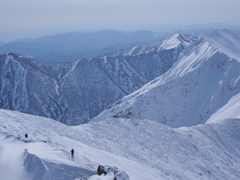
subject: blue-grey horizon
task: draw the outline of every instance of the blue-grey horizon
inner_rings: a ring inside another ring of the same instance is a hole
[[[181,25],[202,24],[207,24],[221,22],[240,26],[240,20],[239,22],[240,13],[239,9],[240,5],[240,0],[204,0],[200,1],[196,0],[118,0],[31,0],[1,0],[0,4],[0,21],[1,25],[0,34],[0,41],[10,41],[22,38],[27,38],[45,35],[68,32],[113,29],[126,31],[131,30],[138,30],[142,29],[149,30],[156,30],[159,26],[164,24],[177,26]]]

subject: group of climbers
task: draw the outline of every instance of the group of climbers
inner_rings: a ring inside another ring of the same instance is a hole
[[[73,149],[69,152],[71,153],[71,157],[74,158],[74,149]],[[28,138],[28,134],[26,132],[25,137],[26,138]]]

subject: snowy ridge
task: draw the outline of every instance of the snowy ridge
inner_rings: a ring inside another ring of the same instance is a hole
[[[187,46],[189,45],[197,39],[193,37],[188,35],[181,34],[177,34],[175,35],[174,35],[168,39],[163,41],[163,43],[159,49],[165,49],[167,50],[175,48],[181,44],[186,47]]]
[[[215,47],[221,51],[225,53],[230,57],[234,58],[238,60],[240,60],[240,50],[239,52],[240,46],[240,39],[236,36],[232,34],[232,33],[228,31],[223,29],[224,30],[219,31],[215,31],[210,34],[210,36],[206,36],[206,38],[210,44],[214,47]]]
[[[158,51],[167,50],[178,48],[180,46],[186,47],[196,40],[196,38],[188,35],[182,34],[176,34],[167,39],[159,42],[147,45],[143,45],[137,46],[131,49],[126,51],[127,52],[121,53],[125,56],[130,55],[135,55],[145,53],[149,53],[155,51],[160,52]]]
[[[170,40],[169,45],[176,41],[175,45],[170,49],[159,48],[157,44],[150,45],[152,50],[148,52],[143,51],[142,53],[135,55],[125,55],[107,56],[99,58],[86,59],[78,60],[74,62],[66,63],[42,63],[25,56],[12,53],[7,53],[0,55],[0,76],[1,80],[0,89],[1,96],[0,101],[0,107],[3,108],[51,118],[69,125],[75,125],[85,123],[100,113],[114,102],[142,87],[146,83],[161,75],[171,68],[176,61],[180,53],[195,39],[189,36],[178,35],[168,40],[164,41],[164,45]]]
[[[142,88],[112,105],[112,108],[106,110],[92,120],[95,121],[99,121],[114,117],[115,118],[127,118],[148,119],[163,123],[173,127],[190,126],[205,123],[211,115],[217,111],[220,108],[227,104],[229,100],[240,92],[240,65],[239,61],[230,57],[222,49],[220,50],[213,46],[208,41],[209,38],[200,37],[197,41],[183,51],[178,60],[170,70],[158,78],[147,84]],[[217,41],[223,38],[220,36],[210,36]],[[231,50],[238,48],[238,43],[235,47],[233,42]]]
[[[101,122],[97,122],[71,127],[59,123],[53,120],[6,110],[0,110],[0,172],[2,178],[11,180],[19,177],[23,177],[27,180],[49,180],[62,179],[66,180],[79,179],[84,179],[95,180],[99,179],[106,180],[107,177],[96,175],[96,169],[99,165],[107,165],[118,168],[126,172],[132,180],[142,180],[149,179],[154,180],[163,179],[170,180],[174,179],[185,180],[199,179],[204,180],[209,180],[213,179],[224,180],[226,179],[237,180],[240,174],[239,155],[240,144],[239,140],[240,136],[240,119],[230,119],[213,123],[186,128],[174,129],[153,121],[148,120],[128,119],[109,119]],[[72,147],[75,151],[74,162],[70,157],[69,151]],[[10,159],[11,153],[15,154],[16,158]],[[22,136],[27,132],[29,136],[27,139]],[[11,175],[2,172],[12,171]],[[3,161],[5,157],[8,161]],[[9,152],[9,156],[5,155]]]

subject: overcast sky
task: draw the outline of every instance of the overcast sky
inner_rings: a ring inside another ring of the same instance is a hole
[[[240,25],[240,0],[0,0],[0,41],[9,41],[18,38],[32,37],[41,35],[77,31],[101,30],[106,29],[128,30],[153,29],[162,24],[177,25],[187,25],[200,23],[202,24],[219,22],[223,22],[231,24]]]

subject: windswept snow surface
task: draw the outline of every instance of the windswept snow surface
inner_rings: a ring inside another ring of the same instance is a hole
[[[214,32],[207,37],[203,36],[186,48],[180,55],[178,60],[169,71],[145,85],[145,86],[115,103],[109,108],[93,119],[92,121],[101,121],[111,117],[120,118],[126,118],[147,119],[157,121],[172,127],[191,126],[199,124],[204,124],[214,113],[227,104],[232,97],[237,96],[240,92],[240,55],[238,55],[240,51],[240,40],[229,32],[225,30]],[[238,116],[230,117],[226,116],[226,118],[238,118]]]
[[[185,128],[174,129],[157,122],[148,120],[126,119],[108,119],[104,121],[91,123],[73,127],[66,126],[53,120],[6,110],[0,110],[0,179],[28,180],[32,179],[37,180],[77,180],[81,179],[98,180],[96,179],[106,180],[112,176],[97,176],[96,170],[99,165],[108,165],[119,169],[126,172],[129,176],[131,180],[147,180],[145,179],[157,180],[161,179],[170,180],[176,179],[181,180],[224,180],[229,179],[234,180],[238,180],[240,175],[240,130],[240,119],[230,119],[208,124]],[[75,151],[75,158],[71,159],[69,152],[73,148]],[[26,132],[29,136],[27,139],[23,136]]]
[[[0,140],[0,179],[5,180],[15,180],[17,179],[30,180],[29,176],[28,176],[26,170],[25,172],[23,164],[24,158],[24,153],[23,155],[24,149],[23,143],[16,141],[13,142],[11,138],[6,139],[2,137],[2,133],[1,135]]]

